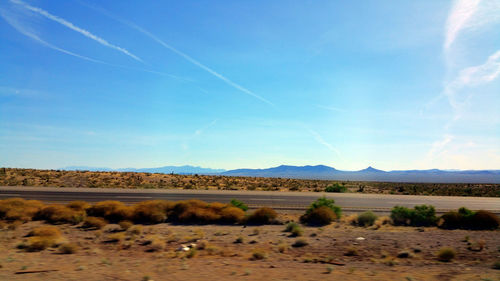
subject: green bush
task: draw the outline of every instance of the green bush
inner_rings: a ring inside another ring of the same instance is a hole
[[[336,202],[332,199],[327,199],[325,196],[318,198],[316,201],[311,204],[309,208],[305,213],[310,212],[315,209],[320,207],[323,206],[330,208],[335,214],[337,219],[341,217],[342,212],[340,207],[334,204]]]
[[[284,231],[286,232],[290,232],[293,237],[301,236],[303,235],[303,231],[302,227],[298,224],[294,222],[289,222],[291,223],[288,223]]]
[[[243,202],[236,199],[232,199],[229,203],[235,207],[239,208],[244,211],[247,211],[248,210],[248,206],[244,203]]]
[[[314,201],[306,211],[306,213],[300,217],[301,222],[306,223],[312,225],[325,225],[330,224],[334,220],[340,218],[342,212],[340,207],[339,207],[334,204],[336,202],[332,199],[328,199],[323,196]]]
[[[377,219],[377,215],[370,211],[366,211],[361,214],[358,215],[357,220],[357,224],[361,226],[372,226]]]
[[[411,219],[414,211],[406,207],[400,206],[396,206],[392,208],[391,212],[391,216],[390,216],[394,225],[410,225],[411,223]]]
[[[430,205],[418,205],[412,209],[401,206],[395,206],[391,211],[391,218],[394,225],[399,225],[422,226],[428,226],[435,225],[437,219],[435,215],[435,208]]]
[[[433,206],[429,205],[418,205],[414,207],[414,210],[413,215],[411,219],[411,225],[416,226],[431,226],[436,224],[437,219],[435,215],[435,209]]]
[[[325,188],[325,192],[342,193],[347,191],[347,187],[346,186],[342,184],[336,183],[331,185],[330,185]]]

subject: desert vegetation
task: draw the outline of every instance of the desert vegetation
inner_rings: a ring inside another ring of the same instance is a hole
[[[223,280],[251,276],[261,279],[322,279],[325,272],[346,280],[374,279],[397,280],[410,276],[419,280],[429,276],[436,279],[458,276],[462,279],[490,278],[496,274],[499,239],[498,228],[482,230],[457,224],[463,230],[449,231],[447,216],[436,217],[431,206],[419,206],[409,209],[395,206],[393,218],[377,216],[371,212],[343,216],[335,201],[322,197],[312,203],[302,216],[280,213],[268,208],[245,212],[234,204],[208,203],[196,200],[173,202],[156,200],[127,205],[117,201],[105,201],[93,204],[82,202],[71,202],[65,205],[54,205],[16,198],[0,200],[0,248],[5,258],[0,260],[0,279],[16,280],[16,272],[34,274],[32,279],[68,280],[73,279],[101,280],[105,273],[115,279],[140,280],[145,276],[160,280],[166,274],[176,280],[200,279],[205,272],[211,272]],[[460,213],[466,223],[471,217],[484,218],[484,211],[473,211],[462,208],[453,213]],[[467,266],[469,270],[450,273],[449,264],[456,266]],[[498,220],[496,214],[483,221]],[[188,268],[198,268],[194,272]]]
[[[239,177],[232,177],[216,175],[185,175],[150,173],[118,172],[102,172],[80,171],[21,169],[14,168],[0,168],[0,186],[30,186],[63,187],[114,188],[145,189],[197,189],[220,190],[251,190],[274,191],[302,191],[325,192],[349,192],[416,195],[467,196],[477,196],[500,197],[500,184],[455,184],[433,183],[403,183],[350,181],[308,180],[277,178]]]

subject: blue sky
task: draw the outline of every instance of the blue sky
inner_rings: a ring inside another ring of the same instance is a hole
[[[298,165],[323,164],[346,170],[362,169],[370,165],[382,169],[500,169],[500,0],[424,1],[313,1],[120,1],[71,1],[11,0],[0,3],[0,165],[10,167],[57,168],[72,165],[119,167],[151,167],[188,164],[216,168],[268,167],[283,164]]]

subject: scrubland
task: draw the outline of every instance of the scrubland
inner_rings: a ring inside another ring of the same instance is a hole
[[[0,201],[0,280],[246,280],[323,280],[327,279],[360,280],[498,280],[500,276],[500,235],[498,215],[483,211],[473,211],[463,208],[437,217],[432,206],[423,205],[410,209],[396,206],[386,218],[370,212],[345,216],[333,200],[319,198],[301,215],[278,213],[268,207],[246,212],[244,202],[235,201],[231,204],[207,203],[196,200],[173,202],[159,200],[142,202],[129,206],[116,201],[106,201],[93,204],[78,201],[63,205],[48,205],[37,201],[14,198]]]
[[[315,180],[308,180],[277,178],[233,177],[215,175],[188,175],[121,172],[101,172],[79,171],[45,170],[6,168],[0,168],[0,186],[35,186],[58,187],[120,188],[141,189],[198,189],[221,190],[252,190],[275,191],[350,192],[389,194],[420,195],[465,196],[477,196],[500,197],[500,184],[454,184],[432,183],[405,183],[371,182]]]

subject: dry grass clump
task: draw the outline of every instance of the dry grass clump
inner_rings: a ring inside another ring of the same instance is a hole
[[[100,217],[104,218],[110,222],[117,223],[120,221],[132,219],[133,213],[133,208],[125,205],[121,202],[117,201],[103,201],[99,202],[87,209],[87,213],[89,216]]]
[[[303,235],[303,231],[302,227],[298,224],[294,222],[291,222],[287,224],[285,230],[283,231],[288,232],[290,232],[292,237],[302,236]]]
[[[10,221],[24,221],[22,222],[30,221],[32,218],[44,205],[43,203],[37,200],[26,200],[19,198],[11,198],[9,199],[0,200],[0,219]]]
[[[370,226],[372,226],[377,219],[378,217],[374,213],[370,211],[367,211],[362,213],[357,216],[357,225],[365,227]]]
[[[38,227],[29,232],[27,236],[29,237],[26,244],[21,247],[27,251],[32,252],[37,251],[41,251],[47,248],[56,246],[60,244],[63,239],[60,231],[57,227],[49,226],[42,227]]]
[[[436,253],[438,260],[444,262],[448,262],[452,260],[456,255],[456,252],[453,248],[449,247],[443,247]]]
[[[143,229],[143,227],[139,225],[134,225],[130,227],[127,231],[128,234],[135,235],[140,235],[142,233]]]
[[[77,210],[61,205],[50,205],[42,208],[34,215],[33,219],[38,220],[44,220],[49,223],[55,224],[68,223],[73,224],[77,224],[83,221],[86,215],[84,210]]]
[[[78,247],[76,244],[72,243],[62,243],[58,248],[59,253],[62,254],[73,254],[77,252],[78,248]]]
[[[156,235],[149,235],[142,241],[142,245],[148,246],[147,250],[145,250],[149,252],[153,252],[162,251],[165,247],[165,241]]]
[[[251,258],[249,259],[254,260],[262,260],[267,258],[268,256],[268,255],[264,250],[260,249],[254,249],[252,252]]]
[[[102,231],[106,233],[114,233],[123,231],[122,227],[120,225],[116,224],[108,224],[102,228]]]
[[[381,216],[383,217],[378,217],[376,221],[374,222],[373,227],[374,229],[378,229],[382,227],[384,225],[389,225],[391,223],[391,219],[387,216]]]
[[[87,202],[83,201],[73,201],[66,204],[66,208],[67,207],[77,211],[84,211],[91,207],[91,204]]]
[[[105,242],[110,243],[115,243],[122,242],[125,238],[125,233],[121,232],[117,232],[119,233],[113,233],[107,236]]]
[[[292,245],[292,247],[303,247],[309,245],[309,243],[306,239],[302,238],[300,238],[296,240]]]
[[[270,224],[275,222],[277,215],[276,211],[274,209],[266,207],[264,207],[258,209],[251,214],[247,219],[247,223],[252,224],[262,225],[265,224]]]
[[[278,252],[283,253],[284,253],[291,247],[286,243],[280,243],[279,245],[278,243],[277,249],[278,247]]]
[[[121,230],[127,230],[134,225],[131,221],[126,220],[124,221],[119,222],[119,226],[123,229]]]
[[[107,221],[106,220],[102,218],[89,216],[90,217],[86,217],[81,227],[83,228],[90,229],[100,229],[106,225],[107,225]]]

